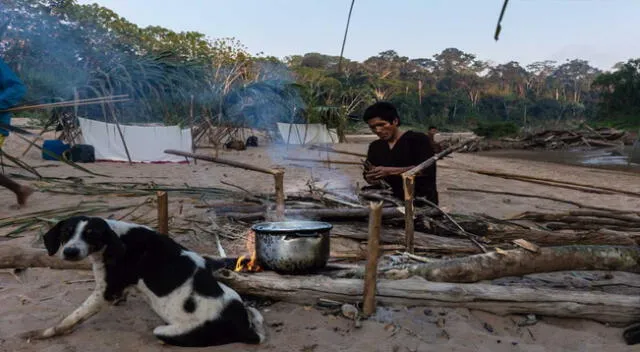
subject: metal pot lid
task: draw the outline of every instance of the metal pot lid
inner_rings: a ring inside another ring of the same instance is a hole
[[[251,229],[258,232],[265,233],[305,233],[323,231],[327,231],[332,229],[333,225],[327,222],[315,221],[302,221],[296,220],[294,221],[268,222],[259,223],[252,226]]]

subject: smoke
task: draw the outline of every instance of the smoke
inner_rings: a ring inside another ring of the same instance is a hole
[[[74,89],[83,98],[111,95],[128,94],[132,101],[115,105],[114,109],[121,123],[148,122],[162,122],[166,124],[186,124],[193,108],[196,124],[206,118],[240,126],[262,129],[275,129],[276,122],[301,122],[304,104],[294,84],[296,80],[283,63],[257,60],[249,65],[251,71],[238,78],[238,63],[225,67],[213,67],[210,62],[183,56],[187,50],[159,51],[152,39],[143,40],[138,27],[95,5],[77,5],[72,1],[55,1],[25,2],[0,0],[0,54],[28,86],[26,102],[35,103],[74,99]],[[111,121],[111,107],[91,105],[80,108],[79,113],[87,118]]]

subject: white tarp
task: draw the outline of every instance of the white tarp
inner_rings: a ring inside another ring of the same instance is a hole
[[[167,149],[172,149],[190,152],[192,147],[192,137],[190,129],[182,129],[178,126],[134,126],[121,124],[120,127],[129,152],[133,162],[153,163],[162,162],[185,162],[184,157],[163,153]],[[96,161],[102,160],[115,161],[128,161],[126,152],[116,124],[108,123],[82,118],[78,118],[82,135],[82,143],[94,146]]]
[[[339,139],[335,129],[328,129],[324,124],[299,124],[277,123],[279,131],[285,143],[294,144],[317,144],[338,143]]]

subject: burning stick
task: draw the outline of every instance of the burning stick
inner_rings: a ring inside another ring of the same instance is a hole
[[[382,219],[382,208],[383,202],[374,203],[370,201],[369,232],[367,251],[367,261],[365,269],[364,288],[363,293],[363,311],[364,315],[368,316],[375,313],[376,303],[375,294],[376,296],[378,258],[380,253],[379,248],[381,223]]]
[[[163,234],[167,235],[169,234],[168,215],[168,197],[167,193],[163,191],[159,191],[157,194],[157,199],[158,203],[157,207],[158,213],[158,231]]]

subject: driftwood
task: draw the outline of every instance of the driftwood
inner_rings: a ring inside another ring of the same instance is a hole
[[[640,249],[635,247],[613,246],[578,246],[562,246],[541,248],[539,253],[534,253],[522,249],[518,249],[495,252],[416,265],[412,265],[399,271],[395,268],[390,274],[397,278],[403,278],[411,276],[419,276],[431,281],[446,282],[475,282],[509,276],[519,276],[528,274],[572,270],[614,270],[638,273],[640,269],[638,262],[640,258]]]
[[[605,323],[624,324],[640,320],[640,298],[633,296],[592,292],[569,291],[501,286],[486,284],[462,284],[429,282],[419,278],[400,280],[378,280],[376,301],[383,304],[409,306],[431,306],[476,309],[500,315],[517,314],[532,314],[567,318],[590,319]],[[224,269],[215,273],[218,278],[241,294],[261,297],[307,305],[314,305],[321,299],[328,299],[340,302],[356,304],[360,302],[363,294],[363,281],[359,279],[333,279],[326,276],[283,276],[270,272],[243,274]]]

